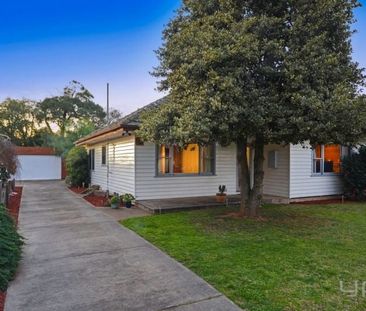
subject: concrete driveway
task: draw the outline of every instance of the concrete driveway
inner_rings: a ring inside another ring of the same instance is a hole
[[[91,207],[83,200],[67,190],[62,182],[30,182],[24,184],[24,188],[20,218],[20,230],[27,240],[24,249],[24,256],[16,278],[8,288],[5,311],[49,311],[54,310],[101,311],[105,310],[152,311],[158,310],[195,311],[234,311],[241,310],[220,293],[196,275],[131,231],[121,226],[111,217]]]

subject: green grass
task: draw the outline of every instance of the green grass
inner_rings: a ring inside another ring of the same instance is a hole
[[[366,299],[361,292],[353,299],[340,291],[340,279],[349,290],[355,281],[366,281],[366,204],[356,204],[265,206],[262,211],[264,219],[260,221],[225,218],[221,217],[229,212],[226,208],[220,208],[128,219],[122,223],[148,240],[195,272],[240,306],[252,310],[366,310]]]

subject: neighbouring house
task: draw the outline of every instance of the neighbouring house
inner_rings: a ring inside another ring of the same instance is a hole
[[[46,147],[16,147],[16,153],[18,158],[19,164],[15,178],[18,180],[28,181],[29,180],[58,180],[62,179],[62,160],[60,156],[56,155],[54,148]]]
[[[212,196],[216,194],[218,185],[225,184],[229,194],[238,194],[238,170],[236,160],[236,148],[234,144],[224,147],[217,144],[204,147],[194,144],[190,144],[182,150],[174,146],[158,145],[151,142],[143,142],[135,135],[135,131],[139,126],[139,114],[146,109],[152,109],[162,103],[161,99],[136,111],[116,122],[102,129],[96,131],[78,140],[76,144],[87,148],[90,157],[91,183],[111,192],[124,193],[131,193],[139,200],[207,196]],[[343,192],[340,174],[342,157],[348,149],[337,145],[327,145],[317,146],[314,150],[310,146],[294,145],[287,145],[283,146],[271,144],[265,147],[265,157],[264,194],[270,197],[279,198],[281,203],[322,197],[339,195]]]

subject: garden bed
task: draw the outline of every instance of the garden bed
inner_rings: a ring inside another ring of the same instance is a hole
[[[0,292],[0,311],[3,311],[5,306],[6,291],[4,294],[4,292]]]
[[[81,187],[69,187],[69,189],[75,193],[80,194],[87,190],[87,188]]]
[[[106,197],[94,195],[95,194],[91,194],[86,196],[85,195],[84,199],[96,207],[103,207],[107,206],[107,203],[108,199]]]
[[[19,214],[21,199],[23,187],[15,187],[15,192],[10,196],[9,201],[9,205],[8,207],[9,213],[13,218],[17,225],[18,223]]]
[[[18,222],[20,207],[22,192],[23,188],[21,187],[17,187],[16,186],[14,194],[10,196],[8,209],[9,213],[13,218],[16,223],[17,224],[19,223]],[[6,292],[1,292],[0,290],[0,311],[3,311],[5,306]]]

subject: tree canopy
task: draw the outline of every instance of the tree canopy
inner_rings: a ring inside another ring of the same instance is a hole
[[[167,102],[154,112],[146,113],[142,118],[142,126],[138,134],[143,138],[162,143],[186,144],[190,142],[206,143],[216,141],[224,145],[232,143],[237,144],[242,201],[242,212],[252,216],[256,216],[262,199],[264,147],[266,143],[294,144],[308,142],[313,145],[319,143],[334,143],[347,144],[356,142],[365,130],[365,99],[360,94],[360,89],[364,84],[364,76],[357,63],[352,61],[351,25],[354,20],[353,10],[360,4],[352,0],[330,1],[284,1],[214,0],[203,1],[185,0],[163,33],[164,44],[157,52],[160,64],[152,73],[160,79],[159,89],[170,93]],[[254,150],[254,186],[250,188],[247,146]]]
[[[35,103],[31,101],[25,100],[19,100],[7,98],[4,102],[0,103],[0,134],[6,135],[10,138],[12,142],[18,145],[26,145],[24,144],[32,145],[36,143],[37,122],[35,117],[34,110]]]
[[[104,124],[106,115],[102,107],[93,101],[93,96],[83,85],[76,81],[72,81],[69,86],[65,87],[62,96],[56,96],[45,99],[37,104],[37,117],[39,122],[45,124],[50,133],[54,133],[56,132],[62,137],[64,137],[68,129],[73,128],[79,120],[86,119],[100,126]],[[52,124],[58,125],[55,131],[52,127]]]
[[[94,98],[90,91],[83,86],[80,82],[72,81],[63,89],[62,95],[47,98],[38,102],[30,100],[7,99],[0,104],[0,134],[6,135],[15,145],[24,146],[47,146],[54,147],[59,155],[64,155],[72,148],[75,141],[97,129],[107,124],[106,114],[101,106],[94,102]],[[110,121],[121,118],[122,114],[117,108],[110,111]]]

